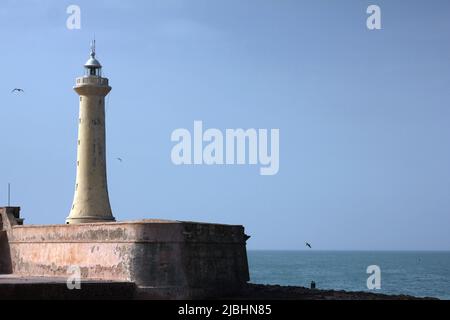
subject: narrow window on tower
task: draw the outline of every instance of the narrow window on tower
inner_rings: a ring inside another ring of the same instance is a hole
[[[80,95],[80,101],[82,101],[82,97]]]

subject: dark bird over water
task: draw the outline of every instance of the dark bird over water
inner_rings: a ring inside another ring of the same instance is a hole
[[[305,242],[305,245],[310,248],[312,248],[310,244],[307,242]]]
[[[24,90],[20,88],[14,88],[11,92],[11,93],[18,92],[24,92]]]

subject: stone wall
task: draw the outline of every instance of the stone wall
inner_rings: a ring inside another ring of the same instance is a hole
[[[244,228],[239,226],[159,220],[143,220],[139,221],[68,225],[23,226],[19,225],[12,226],[7,241],[14,274],[28,276],[68,277],[68,267],[74,265],[79,266],[83,279],[96,279],[134,282],[145,292],[154,297],[176,298],[220,294],[238,289],[249,280]]]

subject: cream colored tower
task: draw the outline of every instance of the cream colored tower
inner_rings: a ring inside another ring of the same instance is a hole
[[[66,220],[67,224],[89,223],[96,222],[115,221],[111,210],[108,193],[106,167],[105,121],[105,98],[112,88],[108,84],[108,79],[101,76],[101,65],[95,57],[95,40],[91,47],[91,52],[89,60],[85,63],[85,75],[76,79],[76,84],[74,89],[80,97],[79,125],[78,134],[77,165],[77,170],[75,192],[73,203],[69,216]]]

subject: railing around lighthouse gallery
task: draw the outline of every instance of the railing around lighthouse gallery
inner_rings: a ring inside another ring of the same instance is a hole
[[[108,80],[109,79],[95,76],[90,76],[88,77],[80,77],[76,79],[76,85],[106,85],[107,87],[108,83]]]

